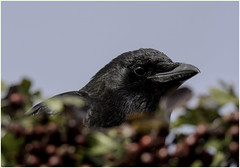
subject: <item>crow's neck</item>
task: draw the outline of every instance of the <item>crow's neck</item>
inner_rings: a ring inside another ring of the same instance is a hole
[[[118,72],[113,76],[116,78],[99,78],[96,76],[84,87],[79,91],[85,92],[92,101],[90,102],[96,102],[99,107],[92,109],[92,115],[91,113],[92,119],[90,125],[105,127],[119,125],[125,120],[128,115],[135,113],[141,113],[148,112],[150,113],[155,111],[159,101],[160,97],[155,94],[153,90],[148,89],[153,87],[149,87],[141,88],[144,86],[135,87],[131,88],[122,82]],[[104,121],[105,125],[100,125],[103,123],[99,123],[99,118]]]
[[[159,100],[159,98],[153,94],[148,93],[150,92],[143,93],[145,92],[131,92],[123,90],[124,91],[118,91],[113,98],[113,103],[122,113],[129,114],[136,113],[140,112],[140,113],[144,112],[148,112],[150,113],[155,111]]]
[[[107,84],[108,81],[102,82],[104,81],[94,81],[93,85],[91,80],[85,87],[81,89],[81,91],[86,92],[89,96],[90,97],[103,103],[103,106],[108,106],[115,107],[115,109],[114,110],[122,113],[129,114],[133,112],[148,112],[155,111],[160,98],[160,96],[156,94],[157,93],[153,90],[148,90],[142,89],[136,90],[128,89],[124,87],[116,88],[110,86],[115,86],[109,83]],[[116,81],[111,81],[114,82]]]

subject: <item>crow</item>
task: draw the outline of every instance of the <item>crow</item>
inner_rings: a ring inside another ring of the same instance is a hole
[[[155,112],[162,96],[167,93],[170,89],[179,87],[182,83],[200,72],[199,69],[192,65],[176,62],[174,62],[163,53],[157,50],[149,48],[142,49],[126,52],[118,56],[96,73],[89,82],[88,84],[78,91],[72,91],[60,94],[34,106],[28,113],[32,115],[47,114],[51,115],[54,114],[54,110],[47,106],[46,102],[55,98],[59,98],[74,97],[84,102],[83,115],[81,115],[84,124],[88,127],[106,128],[120,125],[125,121],[127,117],[136,112],[139,113],[146,113],[150,114]]]

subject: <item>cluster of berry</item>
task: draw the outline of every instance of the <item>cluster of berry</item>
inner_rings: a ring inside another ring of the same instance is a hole
[[[121,126],[109,129],[99,130],[90,130],[84,127],[70,116],[60,116],[53,117],[41,116],[36,119],[33,117],[23,117],[23,115],[28,108],[32,106],[32,102],[39,94],[38,92],[30,93],[30,81],[23,80],[21,84],[10,87],[7,94],[2,100],[2,142],[1,146],[2,152],[2,166],[9,166],[75,166],[160,166],[168,167],[187,166],[239,166],[239,112],[235,112],[225,116],[219,116],[213,121],[204,123],[200,122],[196,124],[195,133],[188,135],[176,135],[173,139],[171,143],[166,144],[166,139],[171,131],[166,123],[162,122],[158,113],[154,116],[149,118],[144,116],[140,119],[129,120]],[[202,108],[198,108],[199,114]]]
[[[19,138],[24,137],[24,143],[19,154],[16,155],[16,158],[19,162],[18,166],[50,166],[48,167],[55,166],[81,166],[76,164],[77,158],[77,149],[85,146],[86,142],[85,135],[82,134],[82,126],[72,119],[67,122],[63,128],[59,125],[54,122],[48,122],[43,124],[39,124],[35,126],[31,125],[25,128],[17,123],[11,123],[8,128],[9,132],[14,133],[15,137]]]

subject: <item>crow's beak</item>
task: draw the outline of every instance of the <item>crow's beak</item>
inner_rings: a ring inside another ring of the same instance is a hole
[[[194,66],[189,64],[179,63],[179,65],[177,67],[170,71],[161,73],[158,73],[148,78],[155,82],[159,84],[175,83],[182,83],[188,79],[192,77],[200,72],[200,70]]]

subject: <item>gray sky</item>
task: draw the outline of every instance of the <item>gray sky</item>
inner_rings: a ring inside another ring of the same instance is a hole
[[[34,88],[40,88],[45,97],[52,96],[59,93],[72,90],[78,90],[84,86],[97,71],[115,57],[124,52],[141,48],[153,48],[161,51],[168,55],[173,61],[183,62],[192,64],[196,66],[201,70],[201,74],[194,77],[184,84],[191,87],[198,94],[203,93],[207,93],[209,86],[217,86],[219,78],[233,85],[238,92],[239,71],[238,69],[239,63],[239,43],[238,2],[118,2],[9,2],[3,1],[2,6],[2,80],[8,83],[18,82],[23,77],[30,77],[34,83]]]

